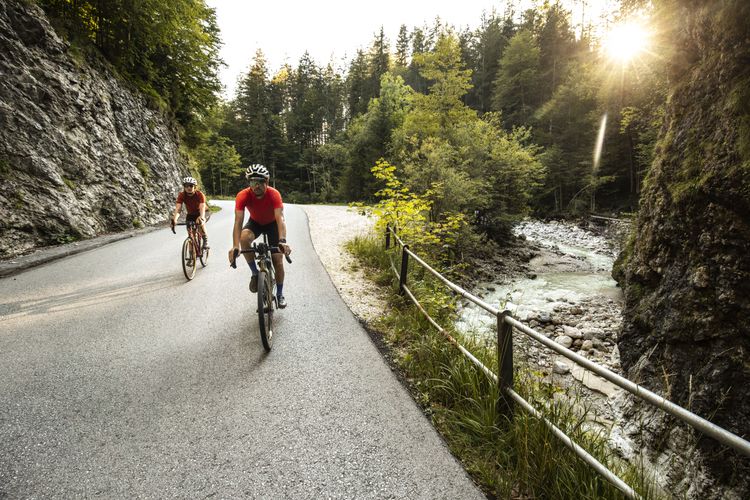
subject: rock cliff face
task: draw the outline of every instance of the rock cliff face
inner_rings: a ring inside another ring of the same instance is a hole
[[[147,100],[115,75],[104,61],[73,55],[69,45],[54,32],[41,9],[29,2],[18,0],[1,0],[0,5],[0,235],[0,258],[8,258],[35,248],[163,221],[173,204],[181,175],[186,170],[178,150],[178,137],[173,124],[163,113],[148,106]]]
[[[622,261],[618,277],[626,296],[625,322],[619,341],[622,365],[634,379],[736,434],[750,438],[750,207],[750,23],[750,4],[744,0],[661,0],[662,20],[678,23],[670,41],[678,50],[671,62],[672,91],[655,159],[641,202],[636,234]],[[685,475],[685,468],[668,480],[672,492],[685,492],[693,498],[739,498],[749,493],[750,459],[721,448],[713,439],[692,437],[668,419],[656,419],[652,429],[650,445],[656,460],[663,462],[663,455],[671,448],[684,454],[695,445],[710,474],[699,479]]]

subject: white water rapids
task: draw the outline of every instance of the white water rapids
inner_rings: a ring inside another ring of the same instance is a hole
[[[530,264],[534,272],[528,277],[521,278],[511,283],[479,283],[473,293],[479,293],[485,302],[495,305],[501,310],[509,309],[517,319],[524,320],[549,314],[562,304],[575,304],[585,299],[599,297],[621,300],[621,291],[610,275],[616,252],[604,238],[583,230],[572,224],[554,222],[528,221],[517,226],[516,233],[548,250],[547,254],[532,260]],[[461,310],[457,325],[460,330],[477,334],[494,333],[496,326],[496,319],[474,304],[468,302]]]

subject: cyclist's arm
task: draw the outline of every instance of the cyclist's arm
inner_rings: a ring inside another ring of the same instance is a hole
[[[286,240],[286,228],[285,221],[283,215],[283,208],[275,208],[274,213],[276,222],[279,233],[279,239]]]
[[[205,215],[206,207],[206,203],[200,203],[199,206],[199,216],[202,222],[205,222],[206,220]]]
[[[286,227],[285,220],[283,216],[283,207],[274,210],[274,214],[276,219],[277,226],[279,234],[279,246],[283,253],[288,256],[292,252],[290,245],[286,241]]]
[[[177,220],[182,207],[182,203],[177,201],[174,212],[172,216],[172,222],[175,224]]]
[[[240,248],[240,239],[244,217],[244,209],[242,210],[235,210],[235,219],[233,229],[233,248]]]

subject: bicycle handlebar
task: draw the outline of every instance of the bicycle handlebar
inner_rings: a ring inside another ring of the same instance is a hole
[[[230,264],[231,267],[236,269],[236,260],[239,254],[250,253],[256,253],[258,247],[254,243],[252,248],[248,250],[242,250],[236,249],[233,255],[232,261]],[[273,247],[269,246],[268,249],[273,252],[273,251],[280,252],[279,247]],[[288,263],[291,264],[292,262],[291,258],[287,255],[283,255]]]

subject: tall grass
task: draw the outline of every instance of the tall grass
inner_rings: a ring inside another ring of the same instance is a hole
[[[348,249],[358,257],[374,282],[390,289],[388,311],[374,326],[381,334],[393,357],[410,383],[413,394],[446,440],[453,452],[488,496],[496,498],[548,498],[552,499],[625,498],[623,494],[573,453],[539,420],[517,407],[512,415],[503,409],[497,384],[471,363],[431,325],[411,302],[397,293],[398,281],[391,268],[391,258],[396,269],[400,269],[400,249],[394,249],[386,253],[381,238],[361,237],[348,242]],[[622,461],[608,448],[606,434],[589,430],[586,424],[593,417],[578,394],[555,387],[525,366],[516,366],[514,389],[577,443],[627,482],[645,498],[661,498],[643,471]],[[445,286],[415,263],[410,263],[406,284],[430,315],[448,332],[488,367],[497,373],[497,339],[462,334],[453,329],[456,299]]]

